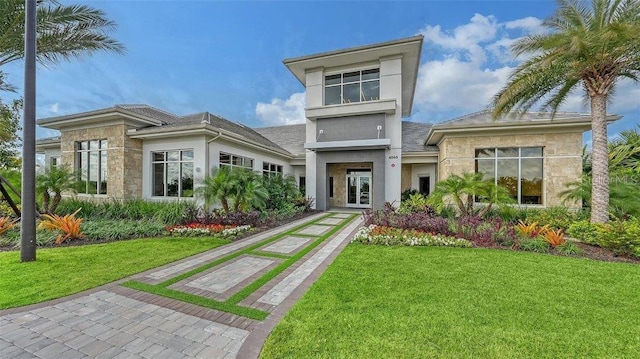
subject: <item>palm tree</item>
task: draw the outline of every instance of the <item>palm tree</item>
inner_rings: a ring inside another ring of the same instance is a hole
[[[204,197],[206,206],[219,202],[222,206],[225,213],[229,213],[230,209],[229,202],[235,192],[235,185],[231,167],[223,166],[218,169],[213,169],[211,175],[205,177],[203,184],[197,191]]]
[[[42,208],[44,212],[53,214],[57,208],[61,200],[63,192],[76,192],[76,177],[73,172],[66,166],[51,166],[44,171],[44,173],[37,176],[36,179],[36,191],[42,193]],[[51,194],[53,194],[53,199],[51,202]]]
[[[123,54],[124,50],[123,45],[108,35],[117,28],[113,21],[107,19],[104,12],[84,5],[61,5],[55,0],[40,0],[37,7],[37,59],[42,65],[55,64],[62,59],[67,60],[98,51],[110,51]],[[24,36],[25,2],[21,0],[2,0],[0,4],[0,66],[24,58]],[[0,88],[8,85],[0,75]]]
[[[480,197],[484,199],[484,208],[479,212],[479,216],[483,216],[487,214],[495,203],[510,203],[515,202],[505,187],[497,185],[491,181],[484,180],[482,173],[471,173],[467,172],[460,175],[451,175],[445,180],[438,182],[434,190],[427,199],[427,203],[440,212],[447,202],[452,202],[458,207],[459,213],[463,216],[474,215],[474,197]]]
[[[640,0],[592,0],[590,5],[583,1],[575,0],[558,0],[559,6],[555,13],[542,23],[549,31],[543,34],[530,35],[515,42],[511,48],[516,56],[527,55],[533,56],[520,65],[511,75],[508,83],[495,97],[493,115],[496,119],[515,109],[524,112],[542,100],[542,109],[551,109],[553,116],[574,88],[583,88],[590,102],[593,140],[592,164],[593,175],[592,184],[593,188],[591,222],[608,222],[609,185],[607,143],[607,103],[619,80],[625,78],[638,82],[640,74]]]
[[[640,131],[640,125],[637,130],[634,129],[622,131],[617,139],[610,143],[609,148],[609,156],[610,166],[615,169],[622,171],[640,174]]]

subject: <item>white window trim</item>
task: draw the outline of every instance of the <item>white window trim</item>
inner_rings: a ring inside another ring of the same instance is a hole
[[[363,67],[351,69],[344,69],[339,71],[335,71],[325,72],[323,75],[323,86],[322,90],[323,102],[322,100],[323,106],[330,106],[341,105],[351,103],[362,103],[376,101],[380,101],[380,89],[378,94],[378,98],[374,100],[362,100],[355,102],[345,102],[344,97],[344,85],[359,83],[360,85],[360,96],[362,96],[362,84],[364,83],[378,81],[380,87],[381,74],[380,73],[380,65],[375,66],[371,66]],[[345,83],[343,79],[345,73],[356,72],[356,71],[360,72],[360,76],[362,77],[362,72],[372,70],[377,68],[378,72],[378,79],[363,80],[361,79],[357,81],[347,82]],[[332,87],[340,87],[340,103],[336,104],[326,104],[326,89]],[[326,78],[329,76],[337,75],[341,75],[340,83],[336,84],[328,85],[326,83]]]
[[[234,154],[229,152],[220,151],[219,154],[218,159],[219,167],[226,166],[233,168],[240,168],[253,170],[255,168],[253,168],[255,164],[255,159],[253,158],[248,157]],[[220,161],[220,157],[224,154],[230,156],[230,163],[223,163]],[[238,158],[242,158],[242,165],[237,165],[233,163],[233,159],[234,157]],[[246,160],[250,160],[251,162],[251,166],[247,166],[246,164]]]
[[[182,163],[190,163],[194,166],[193,170],[195,171],[195,162],[193,157],[191,160],[182,160],[182,152],[191,151],[193,156],[195,155],[194,149],[190,148],[183,149],[159,150],[150,151],[151,165],[150,178],[151,176],[151,198],[160,199],[190,199],[195,197],[193,196],[182,196]],[[180,164],[179,169],[178,196],[168,196],[167,167],[167,163],[176,163]],[[164,188],[162,196],[154,194],[155,186],[155,172],[154,165],[157,164],[164,164],[163,177]],[[169,152],[175,152],[179,152],[179,159],[169,161],[167,154]],[[161,161],[154,160],[154,153],[165,153],[165,159]],[[194,182],[194,191],[195,189],[195,180]],[[195,179],[195,172],[194,174],[194,181]]]

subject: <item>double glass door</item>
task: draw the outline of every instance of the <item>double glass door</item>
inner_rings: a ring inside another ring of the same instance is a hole
[[[346,205],[347,207],[366,208],[371,208],[371,171],[353,171],[349,170],[347,173],[347,198]]]

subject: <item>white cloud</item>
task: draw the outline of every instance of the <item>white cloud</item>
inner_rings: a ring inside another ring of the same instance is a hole
[[[453,58],[442,60],[430,61],[420,66],[415,96],[415,102],[417,109],[421,112],[460,111],[476,111],[485,108],[490,104],[492,96],[504,85],[512,68],[507,66],[492,70],[482,68],[474,63]]]
[[[534,17],[527,17],[524,18],[506,22],[504,25],[506,29],[520,29],[530,34],[541,33],[545,31],[545,29],[542,25],[542,20],[538,18]]]
[[[494,16],[484,16],[480,14],[475,14],[467,24],[456,27],[452,32],[448,31],[443,31],[440,25],[432,26],[428,25],[419,32],[425,37],[426,43],[430,42],[447,50],[461,52],[468,60],[481,62],[486,60],[486,54],[481,44],[494,39],[498,30],[499,26]]]
[[[59,112],[59,103],[56,102],[48,108],[51,113],[55,113],[54,114]]]
[[[286,125],[306,122],[305,121],[305,93],[293,93],[288,99],[284,100],[277,98],[272,99],[270,103],[258,102],[255,109],[256,114],[262,122],[268,125]]]

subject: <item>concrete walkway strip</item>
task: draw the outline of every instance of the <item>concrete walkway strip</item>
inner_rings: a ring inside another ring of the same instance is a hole
[[[324,246],[314,255],[305,262],[293,272],[276,285],[258,300],[260,302],[273,305],[278,305],[282,303],[286,297],[290,295],[292,291],[296,288],[344,241],[351,232],[361,224],[361,220],[356,220],[336,235],[329,243]]]
[[[267,336],[288,310],[342,250],[363,220],[358,218],[334,234],[296,262],[289,275],[276,277],[266,284],[258,301],[275,307],[264,322],[120,286],[118,282],[52,302],[0,311],[0,359],[35,358],[73,359],[78,358],[233,358],[257,357]],[[295,227],[308,224],[297,233],[320,236],[350,218],[351,214],[335,213],[322,221],[322,227],[313,223],[328,213],[320,213],[195,256],[131,277],[154,282],[163,281],[258,243],[291,231]],[[220,293],[234,292],[250,284],[283,259],[244,255],[220,264],[201,274],[184,279],[185,285],[197,291]],[[312,243],[316,239],[290,234],[257,250],[267,252],[289,254],[296,253]]]
[[[171,277],[179,273],[188,271],[203,264],[237,251],[254,244],[267,239],[277,234],[291,229],[302,224],[320,218],[326,214],[321,213],[295,221],[291,223],[258,234],[249,238],[232,243],[210,251],[206,253],[185,261],[183,261],[175,265],[166,266],[163,269],[147,274],[146,277],[153,280],[160,280]]]

